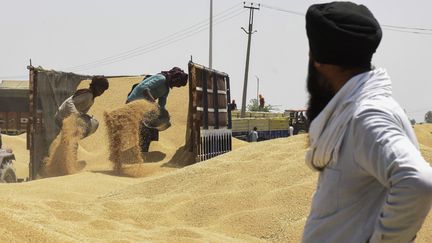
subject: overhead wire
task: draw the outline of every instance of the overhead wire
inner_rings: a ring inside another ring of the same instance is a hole
[[[105,63],[113,63],[113,61],[122,60],[123,58],[127,58],[143,52],[147,53],[148,50],[153,48],[158,49],[158,46],[163,45],[175,39],[183,39],[182,37],[191,33],[200,32],[208,28],[208,24],[209,18],[198,23],[169,35],[159,39],[124,52],[119,53],[115,55],[110,56],[87,63],[80,65],[65,68],[63,69],[76,70],[81,70],[82,68],[86,68],[90,66],[101,65],[101,64],[106,65]],[[243,12],[242,9],[235,9],[241,4],[239,3],[215,15],[214,20],[215,23],[221,22],[231,18],[237,16]]]
[[[130,54],[128,53],[133,53],[140,50],[144,48],[150,47],[161,42],[165,41],[170,38],[174,37],[179,34],[182,34],[182,32],[191,30],[196,29],[196,27],[200,28],[203,24],[207,22],[207,20],[205,20],[200,22],[182,30],[181,30],[169,35],[157,40],[151,42],[144,45],[139,46],[130,50],[113,55],[105,58],[99,59],[95,61],[80,65],[67,68],[70,69],[77,68],[100,62],[114,58],[121,57],[119,56]],[[236,5],[224,11],[224,14],[221,16],[231,13],[227,11],[229,11],[238,6],[238,4],[236,4]]]
[[[209,28],[207,24],[210,19],[206,19],[196,24],[159,39],[123,52],[90,62],[83,64],[64,68],[64,70],[80,71],[92,69],[97,67],[119,62],[141,55],[148,53],[182,40],[199,33]],[[391,31],[424,35],[432,35],[432,29],[426,28],[409,27],[403,26],[388,25],[382,24],[382,28]],[[221,23],[240,15],[245,12],[239,9],[235,9],[242,3],[237,3],[231,7],[222,11],[214,16],[214,25]],[[305,14],[300,12],[285,9],[265,4],[259,6],[269,9],[299,16],[305,16]],[[24,78],[27,76],[21,76],[18,75],[14,76],[8,76],[0,77],[0,79],[5,79]]]
[[[142,55],[161,48],[182,40],[192,36],[201,32],[208,29],[208,24],[209,18],[200,22],[189,27],[176,32],[165,37],[123,52],[87,63],[79,65],[63,68],[63,70],[74,71],[82,71],[96,68],[97,67],[123,61],[137,56]],[[237,3],[231,7],[222,11],[214,16],[214,25],[227,21],[244,13],[243,8],[235,9],[242,3]],[[10,76],[0,77],[0,79],[5,79],[24,78],[27,76],[21,76],[18,75],[14,76]]]
[[[196,29],[182,34],[182,35],[178,36],[174,39],[167,40],[159,43],[156,45],[141,50],[124,56],[119,57],[99,63],[94,64],[86,67],[80,68],[79,71],[82,71],[92,69],[96,67],[107,65],[114,63],[120,62],[128,59],[148,53],[159,49],[174,43],[190,37],[203,31],[208,29],[208,27],[203,27]],[[239,12],[239,13],[232,15],[218,21],[214,21],[214,25],[221,23],[238,16],[244,12]]]
[[[432,35],[432,29],[428,28],[409,27],[392,25],[381,24],[382,29],[399,32],[415,34],[426,35]],[[285,9],[278,7],[272,6],[265,4],[261,4],[262,7],[270,9],[295,15],[300,16],[305,16],[305,14],[300,12]],[[431,31],[430,33],[428,32]]]
[[[96,68],[97,67],[108,65],[110,64],[119,62],[132,58],[154,51],[185,39],[197,34],[208,29],[210,27],[204,27],[200,29],[198,29],[186,35],[184,35],[180,38],[174,39],[168,42],[163,43],[153,48],[144,50],[131,54],[127,55],[127,56],[108,61],[84,68],[75,71],[84,71]],[[244,11],[243,11],[219,21],[214,21],[213,24],[216,25],[223,22],[227,21],[233,18],[245,13]]]
[[[300,12],[289,10],[283,9],[279,7],[276,7],[265,4],[262,4],[259,6],[273,10],[289,13],[295,15],[301,16],[305,16],[305,14]]]
[[[432,31],[432,29],[426,28],[409,27],[403,26],[388,25],[382,24],[381,26],[392,28],[404,29],[409,30],[427,31]]]
[[[410,31],[402,29],[392,28],[386,27],[382,27],[383,29],[393,31],[405,33],[417,34],[426,35],[432,35],[432,31],[431,33],[416,31]]]

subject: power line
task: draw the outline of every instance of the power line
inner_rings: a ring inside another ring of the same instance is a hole
[[[148,50],[148,49],[170,41],[173,39],[178,38],[191,32],[193,32],[207,26],[208,18],[198,23],[169,35],[159,39],[143,45],[137,47],[130,50],[100,59],[87,63],[80,65],[64,68],[67,69],[79,69],[84,68],[88,66],[93,66],[99,64],[103,64],[106,62],[110,62],[127,57],[131,55],[134,55],[139,52]],[[220,13],[215,15],[215,22],[219,20],[219,21],[225,18],[229,18],[233,15],[240,13],[240,9],[234,9],[242,3],[239,3],[225,10]]]
[[[154,51],[179,41],[183,40],[199,33],[208,29],[207,20],[205,20],[200,22],[182,30],[174,33],[165,37],[149,43],[118,54],[114,55],[91,62],[84,64],[71,67],[67,68],[63,68],[63,70],[83,71],[96,68],[96,67],[103,66],[122,61]],[[214,16],[217,16],[214,21],[216,25],[227,21],[244,13],[243,9],[232,10],[240,5],[240,3],[231,7]],[[1,77],[4,79],[25,78],[25,76],[17,76],[13,76]]]
[[[261,4],[262,7],[278,11],[289,13],[295,15],[301,16],[305,16],[305,14],[303,13],[290,10],[283,9],[281,8],[268,5],[264,4]]]
[[[405,33],[417,34],[424,35],[432,35],[432,32],[430,33],[421,32],[417,31],[410,31],[401,29],[391,28],[382,27],[382,29],[393,31]]]
[[[179,34],[184,35],[186,30],[186,34],[197,29],[202,28],[206,21],[201,21],[203,22],[198,23],[180,31],[178,31],[174,33],[163,38],[157,40],[135,48],[121,53],[104,58],[95,61],[80,65],[67,68],[68,69],[75,69],[101,63],[108,61],[108,62],[116,59],[126,57],[131,54],[134,54],[145,49],[151,48],[165,42],[169,41],[174,38],[177,38]],[[233,12],[228,12],[219,17],[224,17],[224,16],[232,13]],[[230,10],[232,9],[227,9]]]
[[[402,26],[386,25],[382,24],[381,26],[392,28],[404,29],[408,30],[412,30],[427,31],[432,31],[432,29],[426,28],[409,27]]]
[[[126,60],[137,56],[142,55],[161,48],[199,33],[207,29],[207,23],[210,19],[206,19],[185,29],[178,31],[165,37],[123,52],[87,63],[65,68],[63,69],[79,71],[92,69],[99,66],[102,66]],[[432,31],[432,29],[426,28],[409,27],[403,26],[387,25],[381,24],[382,28],[386,30],[407,33],[425,35],[432,35],[431,33],[421,31]],[[215,15],[216,23],[221,23],[233,18],[243,13],[243,12],[236,8],[242,3],[238,3],[233,6]],[[261,7],[294,15],[301,16],[305,16],[305,14],[300,12],[285,9],[265,4],[261,4]],[[13,75],[15,76],[8,76],[0,77],[0,79],[18,79],[25,78],[28,76]]]
[[[432,29],[428,28],[424,28],[412,27],[401,26],[389,25],[381,24],[382,29],[386,29],[387,30],[400,32],[407,33],[425,35],[432,35],[432,33],[425,32],[421,32],[424,31],[430,31],[432,32]],[[288,10],[279,7],[269,6],[271,5],[262,4],[261,6],[269,9],[287,13],[299,16],[303,16],[304,18],[305,14],[304,13]]]
[[[205,28],[198,29],[192,32],[187,32],[190,34],[184,35],[180,38],[174,39],[170,41],[161,43],[154,47],[154,48],[142,50],[138,52],[130,54],[126,56],[114,59],[115,60],[108,61],[104,61],[106,62],[95,64],[75,71],[83,71],[96,68],[96,67],[108,65],[114,63],[120,62],[128,59],[148,53],[159,49],[167,46],[190,37],[204,31],[208,29],[208,27],[203,27]],[[215,25],[229,20],[242,14],[245,12],[241,12],[234,15],[224,19],[218,22],[215,22]]]
[[[166,41],[171,38],[176,37],[176,35],[180,34],[183,32],[188,31],[192,31],[195,29],[203,27],[203,26],[206,22],[206,20],[200,22],[182,30],[181,30],[169,35],[157,40],[151,42],[144,45],[139,46],[130,50],[114,55],[104,58],[88,63],[76,66],[70,67],[69,68],[69,69],[73,69],[88,65],[97,63],[114,58],[117,58],[130,53],[133,53],[142,49],[145,48],[151,47],[158,44],[161,42]],[[230,13],[228,12],[221,16],[220,17]],[[231,10],[231,7],[230,9],[227,10]]]

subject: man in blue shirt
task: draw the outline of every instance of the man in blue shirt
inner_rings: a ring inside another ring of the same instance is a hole
[[[188,76],[183,70],[177,67],[173,67],[171,70],[162,72],[152,76],[144,78],[140,83],[133,87],[132,91],[129,94],[126,103],[128,103],[140,99],[145,99],[151,102],[155,102],[157,99],[160,110],[160,114],[159,120],[165,119],[169,119],[169,115],[165,108],[167,101],[167,99],[170,89],[174,87],[181,87],[186,85]],[[140,140],[142,152],[148,152],[151,141],[158,141],[158,130],[145,124],[143,120],[141,124],[140,129],[141,138]]]

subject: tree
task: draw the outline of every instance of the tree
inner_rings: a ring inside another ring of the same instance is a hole
[[[259,104],[257,99],[251,99],[250,98],[249,103],[247,106],[247,110],[250,111],[256,111],[269,112],[275,110],[276,110],[276,108],[270,104],[264,106],[264,107],[261,111],[259,108]]]
[[[425,122],[428,123],[432,123],[432,111],[428,111],[425,115]]]

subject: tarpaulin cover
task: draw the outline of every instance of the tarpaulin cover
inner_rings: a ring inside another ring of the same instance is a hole
[[[58,108],[63,102],[65,100],[73,94],[82,80],[91,79],[91,76],[50,70],[45,70],[37,67],[35,74],[36,74],[35,79],[37,84],[37,88],[38,106],[42,112],[42,129],[35,134],[34,134],[34,161],[36,168],[39,168],[42,159],[47,155],[50,144],[58,134],[59,130],[55,123],[54,117]]]

